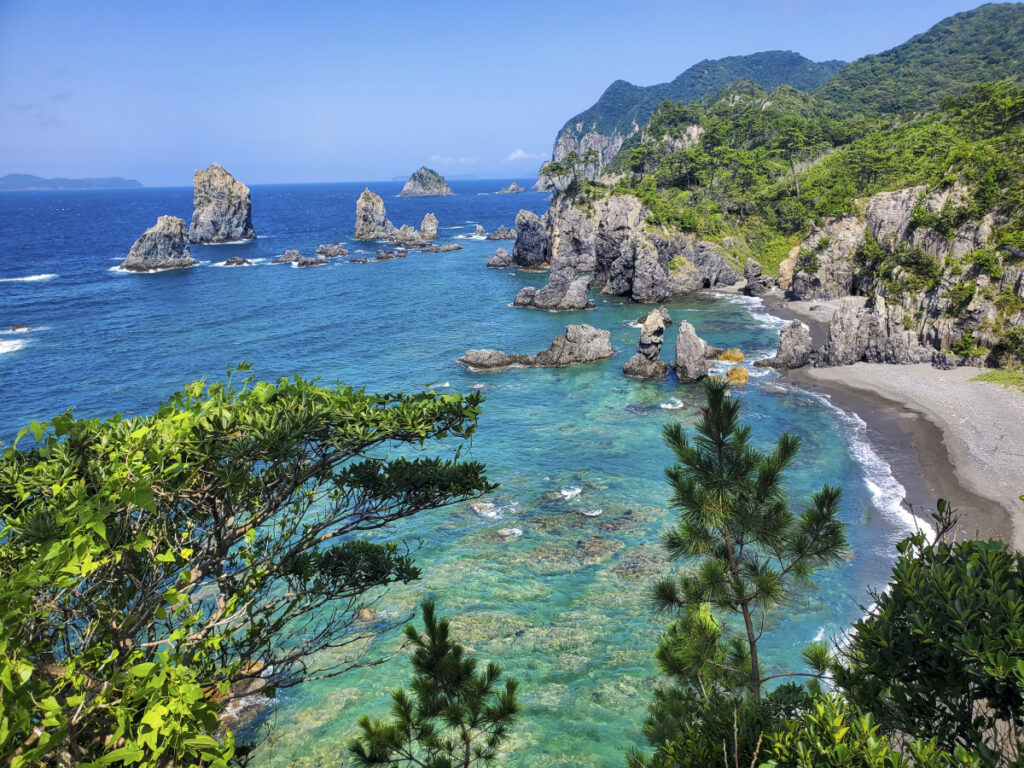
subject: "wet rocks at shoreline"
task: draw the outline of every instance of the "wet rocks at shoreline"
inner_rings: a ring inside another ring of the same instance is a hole
[[[588,275],[577,275],[571,268],[551,272],[548,283],[540,289],[530,286],[523,287],[513,301],[513,306],[551,311],[575,311],[591,309],[595,306],[589,295],[593,278]]]
[[[770,359],[758,360],[753,364],[757,367],[769,367],[783,369],[794,369],[809,365],[813,348],[810,328],[798,320],[794,320],[782,328],[776,355]]]
[[[491,241],[508,240],[516,238],[516,231],[513,229],[508,229],[503,225],[499,225],[499,227],[489,234],[487,235],[485,239]]]
[[[612,357],[615,353],[610,344],[610,332],[583,323],[582,325],[567,325],[565,334],[556,337],[549,348],[534,355],[511,353],[490,349],[471,349],[458,361],[473,371],[492,371],[515,367],[565,367],[573,365],[600,361]]]
[[[188,229],[183,219],[171,216],[160,216],[154,226],[148,229],[135,241],[120,268],[131,272],[147,272],[191,267],[199,262],[190,255]]]

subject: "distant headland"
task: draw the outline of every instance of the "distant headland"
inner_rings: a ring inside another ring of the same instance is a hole
[[[44,178],[29,174],[9,174],[0,178],[0,191],[60,190],[105,190],[143,188],[142,184],[135,180],[118,177],[100,178]]]

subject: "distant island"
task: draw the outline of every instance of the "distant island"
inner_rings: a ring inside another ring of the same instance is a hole
[[[9,174],[0,178],[0,191],[60,190],[106,190],[143,188],[142,184],[138,181],[119,177],[97,178],[44,178],[29,174]]]
[[[453,194],[444,177],[433,170],[422,166],[410,176],[398,196],[404,197],[445,196]]]

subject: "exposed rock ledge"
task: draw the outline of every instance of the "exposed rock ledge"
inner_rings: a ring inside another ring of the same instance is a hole
[[[212,163],[206,170],[196,170],[194,177],[194,190],[193,213],[188,235],[193,244],[211,244],[243,241],[257,237],[251,222],[250,190],[246,185],[236,179],[218,163]]]
[[[428,242],[437,237],[437,217],[432,213],[425,214],[419,230],[409,225],[404,225],[397,229],[386,216],[386,211],[382,198],[366,188],[357,200],[356,207],[356,221],[354,239],[361,241],[387,240],[395,242],[414,245]]]
[[[127,256],[120,266],[125,270],[136,272],[146,272],[190,267],[198,263],[191,255],[186,225],[183,219],[170,216],[160,216],[155,225],[144,232],[133,244]]]
[[[403,197],[418,196],[441,196],[452,195],[453,193],[446,181],[442,176],[433,170],[422,166],[410,176],[399,195]]]
[[[584,324],[567,326],[565,335],[556,337],[550,347],[535,355],[518,354],[489,349],[469,350],[459,361],[472,370],[479,371],[489,371],[517,367],[566,367],[571,365],[601,361],[612,357],[615,353],[610,344],[610,332]]]
[[[512,255],[512,265],[535,270],[550,264],[552,275],[549,285],[537,293],[552,294],[570,286],[578,286],[576,279],[583,275],[592,275],[592,288],[605,295],[626,296],[637,302],[652,303],[706,288],[734,284],[738,277],[717,245],[685,235],[651,231],[645,222],[649,213],[633,195],[617,195],[594,202],[592,215],[587,215],[563,196],[558,196],[543,218],[522,210],[516,218],[517,236]],[[561,303],[551,298],[548,303]]]

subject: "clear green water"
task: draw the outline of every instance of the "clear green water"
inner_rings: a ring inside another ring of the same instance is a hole
[[[620,373],[640,334],[628,324],[648,308],[608,299],[589,312],[552,314],[509,307],[521,285],[543,283],[545,276],[489,270],[483,266],[499,244],[459,238],[466,250],[363,265],[340,262],[308,271],[268,265],[273,256],[295,246],[310,255],[317,244],[341,240],[352,250],[369,248],[351,241],[355,202],[363,184],[253,187],[253,220],[261,239],[242,245],[192,248],[202,266],[153,276],[111,273],[137,236],[161,214],[190,215],[191,189],[69,193],[14,193],[1,196],[0,329],[20,322],[34,327],[30,334],[0,334],[0,440],[12,438],[20,425],[73,408],[82,416],[145,412],[191,379],[216,375],[243,359],[261,379],[296,373],[388,392],[434,386],[455,392],[484,384],[487,398],[472,453],[502,487],[490,500],[502,516],[488,519],[464,507],[438,510],[404,522],[393,534],[421,541],[422,581],[388,593],[375,608],[400,618],[428,594],[454,619],[459,638],[483,659],[495,659],[520,680],[524,710],[505,764],[511,766],[619,766],[626,747],[636,744],[655,672],[652,653],[665,619],[654,615],[647,600],[650,581],[674,567],[662,557],[657,537],[672,521],[662,469],[671,461],[659,432],[667,420],[691,421],[700,396],[698,387],[627,379]],[[882,585],[907,524],[895,510],[902,490],[863,440],[861,424],[807,394],[771,386],[776,374],[754,369],[750,384],[736,391],[757,441],[767,446],[786,428],[805,441],[789,486],[795,499],[805,498],[825,481],[842,486],[853,556],[775,616],[764,642],[768,664],[791,666],[809,639],[833,636],[857,617],[868,586]],[[384,715],[392,689],[408,680],[407,659],[400,655],[387,663],[281,693],[268,715],[275,736],[256,756],[257,767],[344,765],[345,746],[360,714]],[[540,194],[493,195],[509,181],[454,182],[455,196],[443,198],[396,198],[400,184],[374,184],[395,223],[419,222],[428,210],[438,214],[442,241],[512,222],[520,206],[542,212],[548,204]],[[570,322],[609,328],[618,355],[607,362],[565,370],[517,370],[488,374],[469,374],[454,359],[473,346],[532,353],[545,348]],[[750,359],[769,354],[777,344],[777,324],[751,314],[756,307],[712,296],[668,304],[675,319],[686,318],[712,345],[742,348]],[[373,659],[398,650],[394,634],[377,639],[365,652]],[[258,262],[252,269],[213,268],[233,254]],[[504,541],[496,532],[509,526],[523,529],[522,537]],[[670,359],[676,332],[669,328],[663,357]]]

